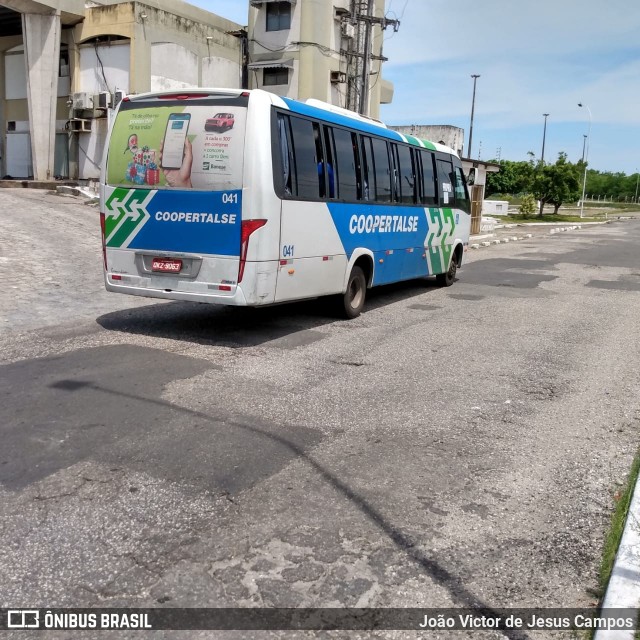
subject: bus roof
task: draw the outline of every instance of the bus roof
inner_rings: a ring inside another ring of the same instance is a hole
[[[324,121],[358,130],[395,141],[408,143],[412,145],[434,151],[439,151],[457,157],[457,153],[451,148],[441,144],[400,133],[388,128],[383,123],[339,107],[333,108],[333,105],[326,105],[320,101],[314,100],[303,102],[259,89],[248,90],[223,88],[208,88],[194,87],[168,91],[152,92],[128,95],[127,99],[135,101],[153,98],[172,96],[179,96],[183,98],[213,96],[220,97],[224,96],[237,97],[253,94],[261,94],[269,97],[271,103],[286,108],[292,112],[320,119]]]
[[[352,115],[343,109],[335,110],[320,106],[319,102],[315,101],[310,104],[306,102],[302,102],[289,98],[277,96],[290,111],[311,117],[315,117],[324,121],[351,128],[395,141],[405,142],[415,146],[456,156],[458,155],[454,150],[444,145],[397,132],[387,128],[384,124],[369,118],[365,118],[356,113]]]

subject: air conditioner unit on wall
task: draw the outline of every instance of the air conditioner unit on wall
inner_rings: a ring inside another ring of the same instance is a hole
[[[102,109],[106,110],[110,106],[112,97],[110,92],[101,92],[94,95],[93,98],[93,105],[94,109]]]
[[[343,23],[343,35],[345,38],[352,39],[355,37],[355,33],[356,29],[354,24],[348,22],[344,22],[346,23]]]
[[[331,71],[330,74],[330,80],[332,84],[342,83],[346,82],[346,74],[345,72],[337,71]]]
[[[73,93],[71,98],[72,104],[73,109],[93,109],[93,96],[87,92],[82,92],[78,93]]]

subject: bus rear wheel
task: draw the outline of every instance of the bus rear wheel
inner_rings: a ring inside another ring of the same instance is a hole
[[[442,287],[448,287],[452,285],[455,281],[457,270],[457,261],[455,255],[451,257],[451,262],[447,272],[442,274],[438,274],[436,277],[437,284]]]
[[[349,277],[346,291],[343,296],[342,301],[342,310],[346,319],[353,319],[360,315],[364,305],[366,294],[366,280],[363,270],[358,266],[354,266]]]

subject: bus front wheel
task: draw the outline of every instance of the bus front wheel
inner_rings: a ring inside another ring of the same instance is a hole
[[[363,308],[366,295],[366,280],[363,270],[358,266],[354,266],[349,277],[346,291],[343,296],[342,305],[344,314],[347,319],[352,319],[359,316]]]
[[[442,274],[438,274],[436,277],[437,284],[442,287],[448,287],[452,285],[455,281],[457,270],[457,264],[456,257],[452,255],[451,262],[449,268],[447,272]]]

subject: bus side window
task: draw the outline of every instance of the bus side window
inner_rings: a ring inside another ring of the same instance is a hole
[[[335,169],[337,173],[338,196],[341,200],[350,201],[357,201],[358,197],[358,190],[359,178],[357,174],[357,164],[356,155],[357,149],[354,143],[355,134],[343,129],[333,128],[332,130],[335,149]]]
[[[376,191],[375,170],[371,138],[367,136],[361,136],[362,166],[362,180],[363,184],[362,193],[362,199],[366,201],[374,200]]]
[[[455,196],[456,208],[470,214],[470,201],[466,183],[461,167],[455,167]]]
[[[324,149],[320,148],[318,156],[320,158],[318,166],[318,173],[321,183],[320,187],[321,191],[321,197],[328,198],[336,198],[336,165],[334,160],[335,154],[333,140],[330,127],[324,125]],[[328,184],[328,192],[326,186]]]
[[[293,176],[294,166],[292,150],[290,142],[289,124],[288,117],[284,114],[279,113],[277,117],[278,119],[278,127],[280,147],[282,174],[284,193],[287,196],[295,195],[293,187],[294,185]]]
[[[436,161],[439,189],[440,203],[440,207],[453,207],[455,203],[454,201],[453,178],[453,171],[452,162],[438,159]]]
[[[411,205],[416,203],[415,192],[416,181],[411,148],[403,145],[394,145],[397,150],[397,157],[398,163],[397,174],[397,184],[399,187],[399,192],[396,196],[396,200],[404,204]]]
[[[429,151],[422,151],[420,152],[422,168],[422,184],[421,203],[430,206],[438,206],[438,201],[434,168],[434,154]]]
[[[372,145],[374,160],[376,180],[376,186],[375,201],[380,202],[388,203],[392,202],[391,169],[387,141],[377,138],[372,138]]]
[[[312,199],[317,199],[321,198],[318,165],[322,161],[322,156],[318,157],[319,150],[317,143],[319,136],[319,125],[308,120],[290,115],[291,135],[295,167],[296,187],[293,193],[301,198]]]

